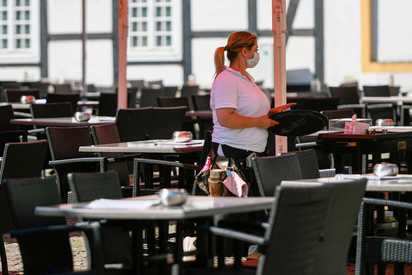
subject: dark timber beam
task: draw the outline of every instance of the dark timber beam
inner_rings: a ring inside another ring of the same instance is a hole
[[[316,76],[323,85],[324,81],[324,26],[324,0],[315,0],[315,10],[314,14],[315,20],[315,70]]]
[[[253,33],[257,33],[257,1],[255,0],[248,0],[248,30]]]
[[[183,42],[182,40],[183,50],[183,66],[184,82],[186,83],[189,77],[192,73],[192,40],[191,17],[191,0],[182,0],[182,36]]]
[[[44,1],[40,1],[40,74],[41,78],[48,78],[48,73],[49,75],[48,68],[48,0],[42,0]]]
[[[48,36],[48,40],[51,41],[57,41],[76,40],[81,40],[82,38],[82,34],[80,33],[66,33],[64,34],[49,34]],[[90,40],[111,40],[113,37],[113,33],[88,33],[87,35],[87,39]]]
[[[118,0],[112,0],[112,36],[111,36],[113,48],[113,86],[115,91],[117,91],[116,87],[117,87],[118,80],[119,76],[118,69],[118,47],[119,49],[118,40],[118,22],[117,18],[118,10]]]
[[[287,44],[288,40],[289,36],[293,33],[291,32],[293,29],[293,23],[295,19],[300,0],[290,0],[289,5],[287,9],[287,16],[286,20],[287,28],[286,42]]]

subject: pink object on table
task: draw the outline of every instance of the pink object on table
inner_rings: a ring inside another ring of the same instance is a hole
[[[247,197],[249,188],[247,183],[235,172],[233,171],[227,170],[227,176],[223,183],[227,190],[228,190],[234,195],[238,197]]]
[[[344,134],[366,134],[370,124],[356,121],[356,115],[353,115],[352,117],[352,121],[350,122],[345,122]]]

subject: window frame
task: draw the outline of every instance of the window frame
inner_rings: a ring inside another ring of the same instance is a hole
[[[362,46],[362,68],[363,72],[402,72],[400,73],[408,72],[412,72],[412,62],[380,62],[374,57],[373,52],[373,48],[374,36],[373,27],[374,21],[372,9],[373,9],[373,0],[361,0],[361,14],[362,22],[361,20]]]
[[[172,9],[172,14],[171,18],[172,24],[172,29],[170,33],[172,41],[172,46],[168,47],[159,47],[154,45],[157,31],[155,29],[156,18],[155,15],[155,0],[147,0],[150,6],[147,11],[148,17],[147,27],[148,45],[150,46],[143,48],[135,48],[131,47],[131,39],[130,30],[133,26],[131,16],[133,5],[129,2],[129,16],[128,23],[129,21],[128,44],[128,61],[136,62],[143,61],[180,61],[182,58],[182,0],[170,0]]]
[[[8,16],[7,20],[8,32],[8,42],[9,44],[7,49],[0,48],[0,63],[32,63],[39,62],[40,58],[40,0],[30,0],[30,44],[30,48],[15,48],[15,41],[18,36],[15,31],[17,25],[15,21],[15,11],[16,13],[15,4],[15,0],[8,0]],[[11,9],[10,5],[14,5]]]

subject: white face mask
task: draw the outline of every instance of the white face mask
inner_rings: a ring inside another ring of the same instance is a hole
[[[247,68],[253,68],[259,63],[260,57],[260,56],[258,52],[255,52],[252,58],[246,60],[246,61]]]

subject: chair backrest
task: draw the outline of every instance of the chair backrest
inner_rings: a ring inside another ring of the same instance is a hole
[[[291,153],[286,155],[278,156],[257,157],[252,159],[252,165],[258,186],[260,194],[263,196],[273,196],[277,187],[280,185],[282,180],[293,180],[302,179],[302,174],[299,161],[295,154]]]
[[[159,88],[163,87],[163,80],[150,80],[148,81],[147,82],[147,87],[152,88]]]
[[[346,118],[350,118],[353,116],[354,112],[352,109],[348,109],[344,108],[343,109],[333,110],[327,110],[320,112],[324,115],[329,119],[335,119]]]
[[[290,96],[287,100],[288,103],[296,103],[296,106],[294,106],[294,109],[313,110],[317,111],[330,110],[336,110],[338,105],[339,105],[339,100],[338,98],[330,97],[298,97],[294,98]]]
[[[74,113],[72,106],[72,104],[68,102],[60,102],[62,103],[58,103],[36,104],[32,104],[31,107],[31,111],[33,118],[45,118],[66,117],[72,117]]]
[[[185,107],[154,107],[153,109],[151,121],[150,120],[151,126],[149,132],[150,139],[168,139],[172,138],[173,132],[182,130],[183,124],[185,120],[185,114],[188,109]]]
[[[51,83],[45,82],[31,82],[29,85],[30,89],[34,89],[39,90],[41,99],[46,97],[49,90],[50,84]]]
[[[155,89],[157,88],[143,88],[141,91],[140,99],[139,104],[140,107],[153,107],[157,106],[157,98],[160,97],[175,97],[176,95],[177,87],[173,86],[169,86],[171,87],[166,87]]]
[[[118,199],[122,198],[121,187],[119,179],[117,172],[113,171],[109,171],[102,173],[73,173],[68,175],[68,179],[70,187],[73,193],[75,201],[80,202],[84,202],[91,201],[97,199]]]
[[[61,84],[53,84],[54,89],[54,93],[57,94],[69,94],[73,93],[72,87],[70,83],[63,83]]]
[[[343,87],[329,87],[329,90],[332,97],[339,98],[339,103],[340,105],[347,104],[359,104],[359,91],[357,86],[351,86],[345,87],[347,86]]]
[[[107,125],[101,124],[103,125],[95,125],[91,127],[92,135],[94,143],[95,144],[104,144],[117,143],[121,142],[120,136],[117,128],[116,124],[105,124]]]
[[[381,85],[377,86],[363,86],[363,90],[364,96],[377,97],[387,97],[391,96],[391,91],[390,86],[386,85]]]
[[[181,89],[181,97],[192,97],[194,95],[198,95],[200,88],[199,90],[199,86],[195,85],[194,86],[184,85]]]
[[[48,146],[47,141],[43,140],[39,141],[35,141],[14,143],[10,143],[6,144],[3,154],[3,159],[1,163],[0,174],[0,182],[6,179],[15,178],[40,177],[41,173],[44,168],[48,154]]]
[[[199,111],[207,110],[211,110],[210,105],[210,94],[206,94],[208,95],[193,95],[192,98],[194,110]]]
[[[51,177],[44,179],[39,178],[11,179],[7,180],[5,184],[9,203],[15,228],[20,229],[53,225],[63,225],[67,223],[64,218],[60,218],[42,217],[35,214],[35,207],[40,206],[55,205],[60,203],[60,199],[55,178]],[[23,267],[26,274],[32,274],[37,275],[55,273],[63,273],[72,271],[73,261],[68,233],[60,231],[51,233],[37,234],[36,237],[30,236],[19,238],[19,247],[23,262]]]
[[[118,96],[116,93],[101,93],[99,99],[99,107],[98,112],[100,116],[115,116],[117,112],[117,108]],[[137,88],[128,88],[128,107],[131,108],[135,108],[136,106]]]
[[[20,90],[6,89],[5,92],[7,102],[20,102],[22,96],[32,96],[38,99],[40,98],[40,94],[39,90],[26,90],[22,89]]]
[[[310,179],[319,178],[320,176],[319,171],[318,158],[315,150],[311,149],[307,150],[299,151],[295,152],[297,158],[299,162],[300,169],[302,178],[305,179]]]
[[[324,219],[326,226],[323,236],[323,239],[318,249],[318,260],[316,261],[314,274],[324,275],[335,274],[343,275],[347,274],[347,266],[346,268],[348,253],[353,234],[353,230],[367,183],[367,179],[359,179],[348,181],[337,181],[333,183],[327,184],[331,191],[329,209],[327,214]]]
[[[121,141],[124,142],[148,139],[149,135],[148,129],[153,126],[153,120],[152,116],[153,112],[152,108],[148,107],[149,108],[122,109],[117,112],[116,123]]]
[[[53,160],[57,160],[90,156],[93,154],[83,153],[79,152],[79,146],[84,146],[93,145],[93,141],[88,127],[47,127],[46,130],[47,137],[49,144],[51,156]]]
[[[390,104],[369,104],[367,107],[367,112],[373,123],[374,124],[375,124],[377,119],[392,119],[395,123],[396,121],[396,109],[394,105]]]
[[[174,107],[183,106],[189,108],[190,104],[189,103],[189,99],[186,97],[178,97],[180,98],[174,97],[158,97],[157,100],[158,106],[161,107]]]
[[[265,240],[267,244],[264,255],[260,257],[257,274],[262,275],[276,274],[283,275],[309,275],[314,274],[315,262],[317,260],[319,243],[325,228],[325,217],[328,213],[330,191],[328,186],[318,184],[309,186],[302,185],[290,186],[278,186],[276,193],[276,200],[272,209],[269,221],[270,226],[265,235]]]
[[[13,127],[11,126],[10,121],[13,117],[13,109],[11,105],[0,105],[0,131],[9,130],[10,130],[15,127]]]
[[[139,80],[128,80],[128,84],[129,83],[131,87],[135,87],[136,88],[141,89],[145,87],[145,80],[141,79],[137,79]]]
[[[77,110],[77,103],[80,99],[80,95],[78,94],[57,94],[53,93],[55,94],[48,94],[47,97],[47,103],[56,103],[69,102],[72,106],[73,111]]]

